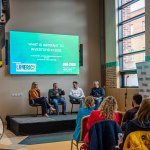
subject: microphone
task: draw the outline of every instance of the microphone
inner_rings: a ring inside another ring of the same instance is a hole
[[[129,77],[129,75],[127,75],[126,78],[126,85],[125,98],[125,111],[126,113],[127,101],[126,103],[127,99],[127,80]]]

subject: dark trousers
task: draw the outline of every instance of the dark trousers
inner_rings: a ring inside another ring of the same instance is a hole
[[[48,108],[49,110],[50,106],[46,97],[39,97],[41,98],[34,99],[35,104],[40,104],[42,108],[42,115],[46,114],[47,112],[48,114]]]

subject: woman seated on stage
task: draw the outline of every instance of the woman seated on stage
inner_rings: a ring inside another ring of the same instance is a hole
[[[92,125],[97,122],[103,120],[113,120],[118,123],[118,113],[116,112],[118,107],[116,99],[112,96],[109,96],[105,98],[98,109],[99,110],[93,110],[88,120],[87,126],[88,130],[89,130]],[[89,144],[88,143],[89,141],[88,137],[88,133],[87,133],[84,139],[85,143]]]
[[[46,97],[42,97],[40,90],[38,87],[38,86],[37,82],[32,82],[32,84],[31,88],[29,92],[30,100],[34,100],[35,105],[36,104],[40,104],[42,108],[42,115],[46,117],[50,117],[48,115],[48,110],[49,108],[50,112],[54,112],[55,110],[48,102],[47,98]]]
[[[73,135],[73,139],[77,141],[79,141],[81,129],[81,121],[84,116],[86,116],[91,115],[89,114],[93,111],[91,110],[94,110],[94,101],[93,97],[90,96],[86,97],[86,98],[84,102],[85,104],[85,108],[81,108],[79,109],[76,121],[76,127]]]

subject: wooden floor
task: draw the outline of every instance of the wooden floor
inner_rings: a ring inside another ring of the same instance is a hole
[[[5,129],[5,131],[3,137],[0,141],[0,149],[4,149],[19,150],[71,150],[71,141],[66,141],[51,143],[42,144],[30,145],[25,145],[17,144],[21,141],[26,138],[28,137],[26,136],[16,136],[11,132],[9,130]],[[76,150],[75,146],[73,149],[74,150]]]
[[[62,142],[50,143],[44,144],[32,145],[25,148],[25,150],[51,150],[49,149],[54,150],[63,150],[61,149],[66,150],[70,150],[71,144],[70,146],[71,142],[69,141],[64,141],[66,142]]]

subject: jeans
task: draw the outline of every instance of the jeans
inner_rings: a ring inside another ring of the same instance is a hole
[[[48,114],[48,109],[50,109],[50,106],[48,102],[46,97],[39,97],[41,98],[34,99],[34,103],[36,104],[40,104],[42,108],[42,115],[46,114],[47,112]]]
[[[80,98],[75,96],[69,95],[71,101],[78,102],[80,102],[80,108],[83,107],[84,103],[84,98]]]
[[[58,97],[60,98],[53,98],[52,101],[54,104],[55,110],[56,108],[56,113],[59,113],[58,103],[61,103],[62,105],[62,113],[65,113],[66,111],[66,102],[64,98],[62,97]]]
[[[95,100],[95,106],[94,110],[97,110],[100,105],[102,102],[102,98],[101,98],[97,100]]]

